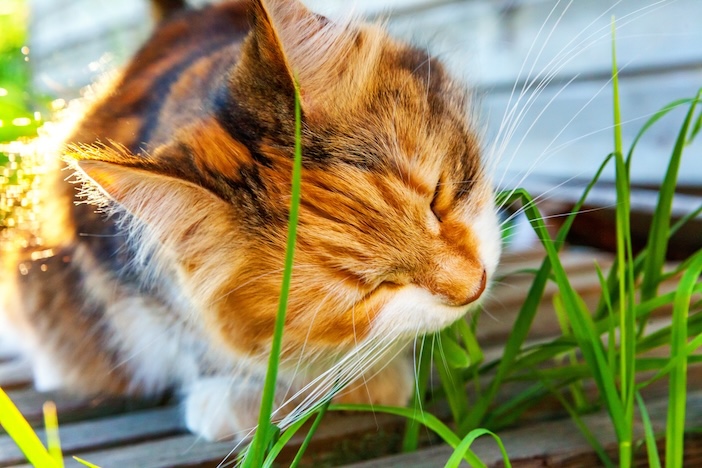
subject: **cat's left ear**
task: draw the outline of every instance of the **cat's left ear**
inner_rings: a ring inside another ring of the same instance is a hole
[[[285,84],[276,83],[278,89],[287,87],[290,92],[294,78],[298,80],[301,91],[303,107],[309,111],[316,101],[325,101],[329,93],[333,93],[345,69],[349,67],[348,59],[353,53],[358,34],[357,30],[348,25],[335,23],[325,17],[312,12],[297,0],[252,0],[252,29],[250,41],[243,53],[244,72],[258,72],[260,80],[279,80],[284,75]],[[269,74],[264,76],[266,67]],[[265,67],[260,67],[262,61]]]

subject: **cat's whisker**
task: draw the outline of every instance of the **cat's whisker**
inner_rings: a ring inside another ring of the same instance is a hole
[[[524,82],[522,89],[517,100],[512,107],[512,100],[523,71],[531,56],[532,51],[540,38],[542,32],[549,20],[556,10],[561,1],[559,0],[552,8],[543,22],[530,46],[518,72],[507,103],[501,123],[498,129],[495,141],[500,142],[503,132],[509,128],[508,123],[511,123],[514,113],[518,107],[520,101],[526,91],[526,86],[536,61],[534,61],[532,68]],[[500,157],[495,157],[495,151],[499,155],[503,154],[504,148],[502,145],[506,145],[510,138],[503,138],[504,141],[499,148],[493,146],[493,150],[488,157],[488,161],[496,161],[491,164],[495,164]],[[539,57],[545,46],[545,41],[540,52]],[[549,36],[553,33],[553,29]]]
[[[423,336],[420,336],[421,332],[419,327],[418,327],[415,334],[412,350],[413,350],[413,368],[415,376],[414,383],[414,390],[417,397],[417,406],[415,409],[420,414],[424,414],[423,403],[421,396],[421,390],[419,386],[419,366],[422,361],[423,353],[429,351],[424,349],[426,341]],[[419,350],[417,353],[417,342],[420,341],[421,345]]]
[[[572,215],[576,215],[590,213],[595,212],[604,211],[615,208],[617,204],[608,204],[610,205],[605,205],[587,209],[583,209],[572,212],[562,213],[549,215],[540,217],[540,220],[545,221],[551,219],[555,219],[567,217]]]
[[[326,305],[326,301],[333,295],[333,291],[329,291],[319,303],[312,314],[305,339],[299,352],[299,357],[295,368],[292,374],[288,388],[284,394],[286,397],[294,382],[296,377],[305,357],[305,353],[316,317],[321,309]],[[337,283],[340,284],[341,280]]]
[[[544,68],[545,72],[541,73],[542,78],[537,86],[531,93],[525,104],[516,117],[509,115],[513,118],[510,124],[510,129],[500,146],[499,155],[503,154],[507,144],[520,124],[536,101],[535,100],[563,67],[592,45],[598,42],[602,38],[598,38],[586,46],[583,45],[586,41],[599,31],[592,33],[579,43],[574,45],[570,50],[566,48],[571,44],[597,20],[593,20],[586,28],[568,42],[551,60]],[[536,82],[536,78],[528,83],[526,81],[517,103],[513,106],[512,111],[516,110],[518,103],[524,95]],[[518,149],[513,151],[508,167],[517,153]],[[494,161],[498,161],[502,158],[498,156]],[[502,185],[503,179],[501,180],[499,185]],[[526,131],[525,136],[530,132]]]
[[[576,80],[578,76],[577,75],[573,77],[555,93],[544,107],[535,118],[531,121],[531,125],[527,129],[513,152],[508,164],[509,166],[511,164],[529,135],[530,132],[538,122],[541,116],[547,111],[550,106],[571,83]],[[523,116],[521,113],[516,125],[519,125],[531,107],[536,101],[530,97],[528,102],[528,106],[523,109],[524,113]],[[509,184],[515,187],[519,187],[531,172],[536,163],[533,163],[531,168],[526,172],[518,183],[514,184],[510,180]],[[506,170],[497,186],[504,186],[504,178],[507,173]],[[514,193],[515,188],[512,193]]]
[[[447,371],[450,369],[442,343],[442,338],[440,333],[437,333],[438,347],[441,359],[441,363]],[[452,385],[455,383],[451,372],[446,372]]]
[[[569,49],[566,48],[571,44],[593,25],[597,21],[618,4],[622,2],[620,0],[618,2],[591,22],[583,31],[571,39],[553,58],[545,68],[546,70],[550,70],[534,92],[533,91],[531,99],[535,98],[544,88],[544,85],[550,82],[563,67],[582,53],[588,48],[603,39],[609,38],[609,26],[603,26],[596,30]],[[635,11],[622,16],[617,23],[617,31],[641,16],[662,7],[667,0],[661,0],[653,4],[645,6]],[[588,44],[584,45],[584,43],[602,31],[606,31],[601,36],[597,37]],[[514,151],[511,160],[519,151],[521,144]],[[516,122],[514,122],[513,129],[516,129]],[[556,61],[562,57],[560,64]],[[517,120],[520,122],[523,116]],[[501,158],[493,158],[498,161]],[[525,137],[529,134],[527,130]],[[546,107],[550,107],[550,102]],[[502,181],[497,185],[502,185]],[[582,112],[582,108],[578,113]],[[542,112],[539,117],[544,113]]]
[[[433,333],[432,336],[431,344],[430,349],[431,355],[430,359],[433,363],[434,362],[435,356],[435,352],[437,345],[437,337],[438,333]],[[430,384],[429,388],[435,388],[436,383],[435,383],[433,379],[434,377],[434,373],[430,373]]]
[[[577,176],[574,176],[566,180],[555,186],[550,188],[546,191],[532,198],[529,202],[525,203],[499,223],[499,227],[502,228],[510,222],[515,218],[519,216],[523,213],[528,209],[548,199],[549,193],[559,188],[569,182]]]
[[[549,154],[561,152],[564,149],[580,141],[581,140],[594,135],[612,130],[615,126],[613,123],[604,127],[583,134],[575,138],[571,139],[552,148],[548,152]],[[633,118],[622,120],[620,126],[622,126],[643,120],[647,120],[657,113],[655,112],[649,112]],[[674,107],[681,107],[685,104],[679,103]]]
[[[281,421],[281,427],[288,425],[328,396],[330,392],[337,391],[375,363],[382,357],[387,356],[388,349],[399,345],[395,340],[384,338],[367,340],[357,349],[352,350],[339,360],[336,364],[298,391],[294,396],[284,403],[281,408],[298,397],[304,395],[303,401],[297,405],[293,411]]]
[[[532,163],[527,173],[529,173],[545,161],[548,160],[551,155],[557,153],[551,147],[558,137],[565,132],[568,128],[582,112],[584,112],[590,105],[603,91],[609,87],[612,80],[610,77],[588,100],[585,104],[578,109],[578,110],[553,138],[551,141],[535,160]],[[633,59],[619,67],[619,72],[625,70],[633,61]],[[613,127],[612,124],[606,128],[592,133],[604,131]],[[561,149],[568,146],[561,145],[559,148]],[[520,147],[524,140],[523,138],[519,145]],[[519,184],[523,182],[525,178],[522,178]],[[519,146],[515,151],[516,152],[519,150]],[[540,114],[536,120],[542,115]]]
[[[511,140],[514,133],[519,126],[527,110],[531,107],[532,103],[541,92],[541,87],[537,86],[535,90],[530,92],[527,101],[520,111],[515,115],[519,107],[520,102],[533,86],[539,76],[531,79],[532,72],[548,41],[544,41],[536,59],[533,60],[531,68],[527,76],[523,81],[522,87],[515,103],[511,104],[517,84],[520,80],[521,74],[525,65],[529,59],[531,53],[548,21],[555,11],[560,3],[560,0],[554,6],[540,28],[522,64],[511,93],[505,110],[505,114],[498,130],[498,134],[495,139],[498,144],[493,146],[489,159],[492,163],[492,169],[494,169],[506,150],[508,144]],[[572,1],[571,1],[552,27],[547,39],[551,37],[561,19],[566,12]],[[515,151],[507,165],[509,168],[515,156]],[[501,179],[497,186],[502,186],[503,179]],[[543,71],[538,75],[543,77]],[[540,85],[544,82],[542,77]]]
[[[217,466],[217,468],[231,466],[238,463],[236,459],[227,462],[228,459],[238,453],[240,447],[248,440],[253,436],[255,431],[256,431],[256,427],[239,431],[236,435],[242,434],[237,443],[234,445],[230,451]],[[244,449],[248,450],[248,446]]]

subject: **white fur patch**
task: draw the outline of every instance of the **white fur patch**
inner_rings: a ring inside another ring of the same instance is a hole
[[[36,350],[32,360],[32,368],[34,384],[35,388],[41,392],[57,390],[65,386],[65,370],[63,366],[58,365],[57,361],[45,352]]]
[[[418,286],[410,284],[403,287],[397,291],[391,300],[387,302],[378,314],[373,326],[373,336],[382,336],[393,332],[396,336],[413,338],[418,335],[439,330],[448,326],[466,313],[471,306],[463,306],[457,307],[446,305],[441,298]]]
[[[261,383],[239,378],[216,377],[198,380],[189,387],[184,405],[186,426],[191,431],[210,441],[225,439],[241,440],[251,434],[257,423],[261,394]]]
[[[494,203],[490,202],[484,204],[481,210],[476,217],[470,220],[470,225],[478,241],[478,254],[483,264],[489,279],[490,279],[495,272],[500,258],[502,241],[501,232]],[[491,192],[489,197],[493,198]]]
[[[195,381],[199,372],[197,358],[192,345],[193,337],[184,328],[176,314],[153,302],[149,302],[139,297],[130,297],[112,302],[104,312],[117,332],[113,338],[116,342],[112,345],[122,350],[123,365],[128,368],[132,385],[151,393],[160,392],[174,384]]]

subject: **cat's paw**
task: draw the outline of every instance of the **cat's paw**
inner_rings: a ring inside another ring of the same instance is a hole
[[[260,386],[253,383],[238,382],[230,377],[228,378],[211,378],[199,380],[189,388],[184,404],[185,408],[185,424],[190,431],[209,441],[229,439],[238,441],[251,435],[257,423],[262,390]]]
[[[414,371],[410,361],[406,356],[400,356],[375,373],[370,371],[349,384],[345,390],[335,397],[334,401],[340,403],[352,403],[391,406],[406,406],[414,391]]]
[[[41,392],[45,392],[58,390],[67,386],[66,377],[66,373],[64,367],[47,353],[36,353],[32,362],[32,370],[34,385],[37,390]]]

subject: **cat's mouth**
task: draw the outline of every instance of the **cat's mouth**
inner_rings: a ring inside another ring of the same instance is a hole
[[[474,293],[460,302],[434,294],[426,289],[415,284],[395,285],[385,290],[385,298],[374,319],[370,335],[394,335],[399,338],[416,336],[441,330],[462,317],[478,304],[483,296],[488,284],[487,274],[483,272],[480,282]]]

